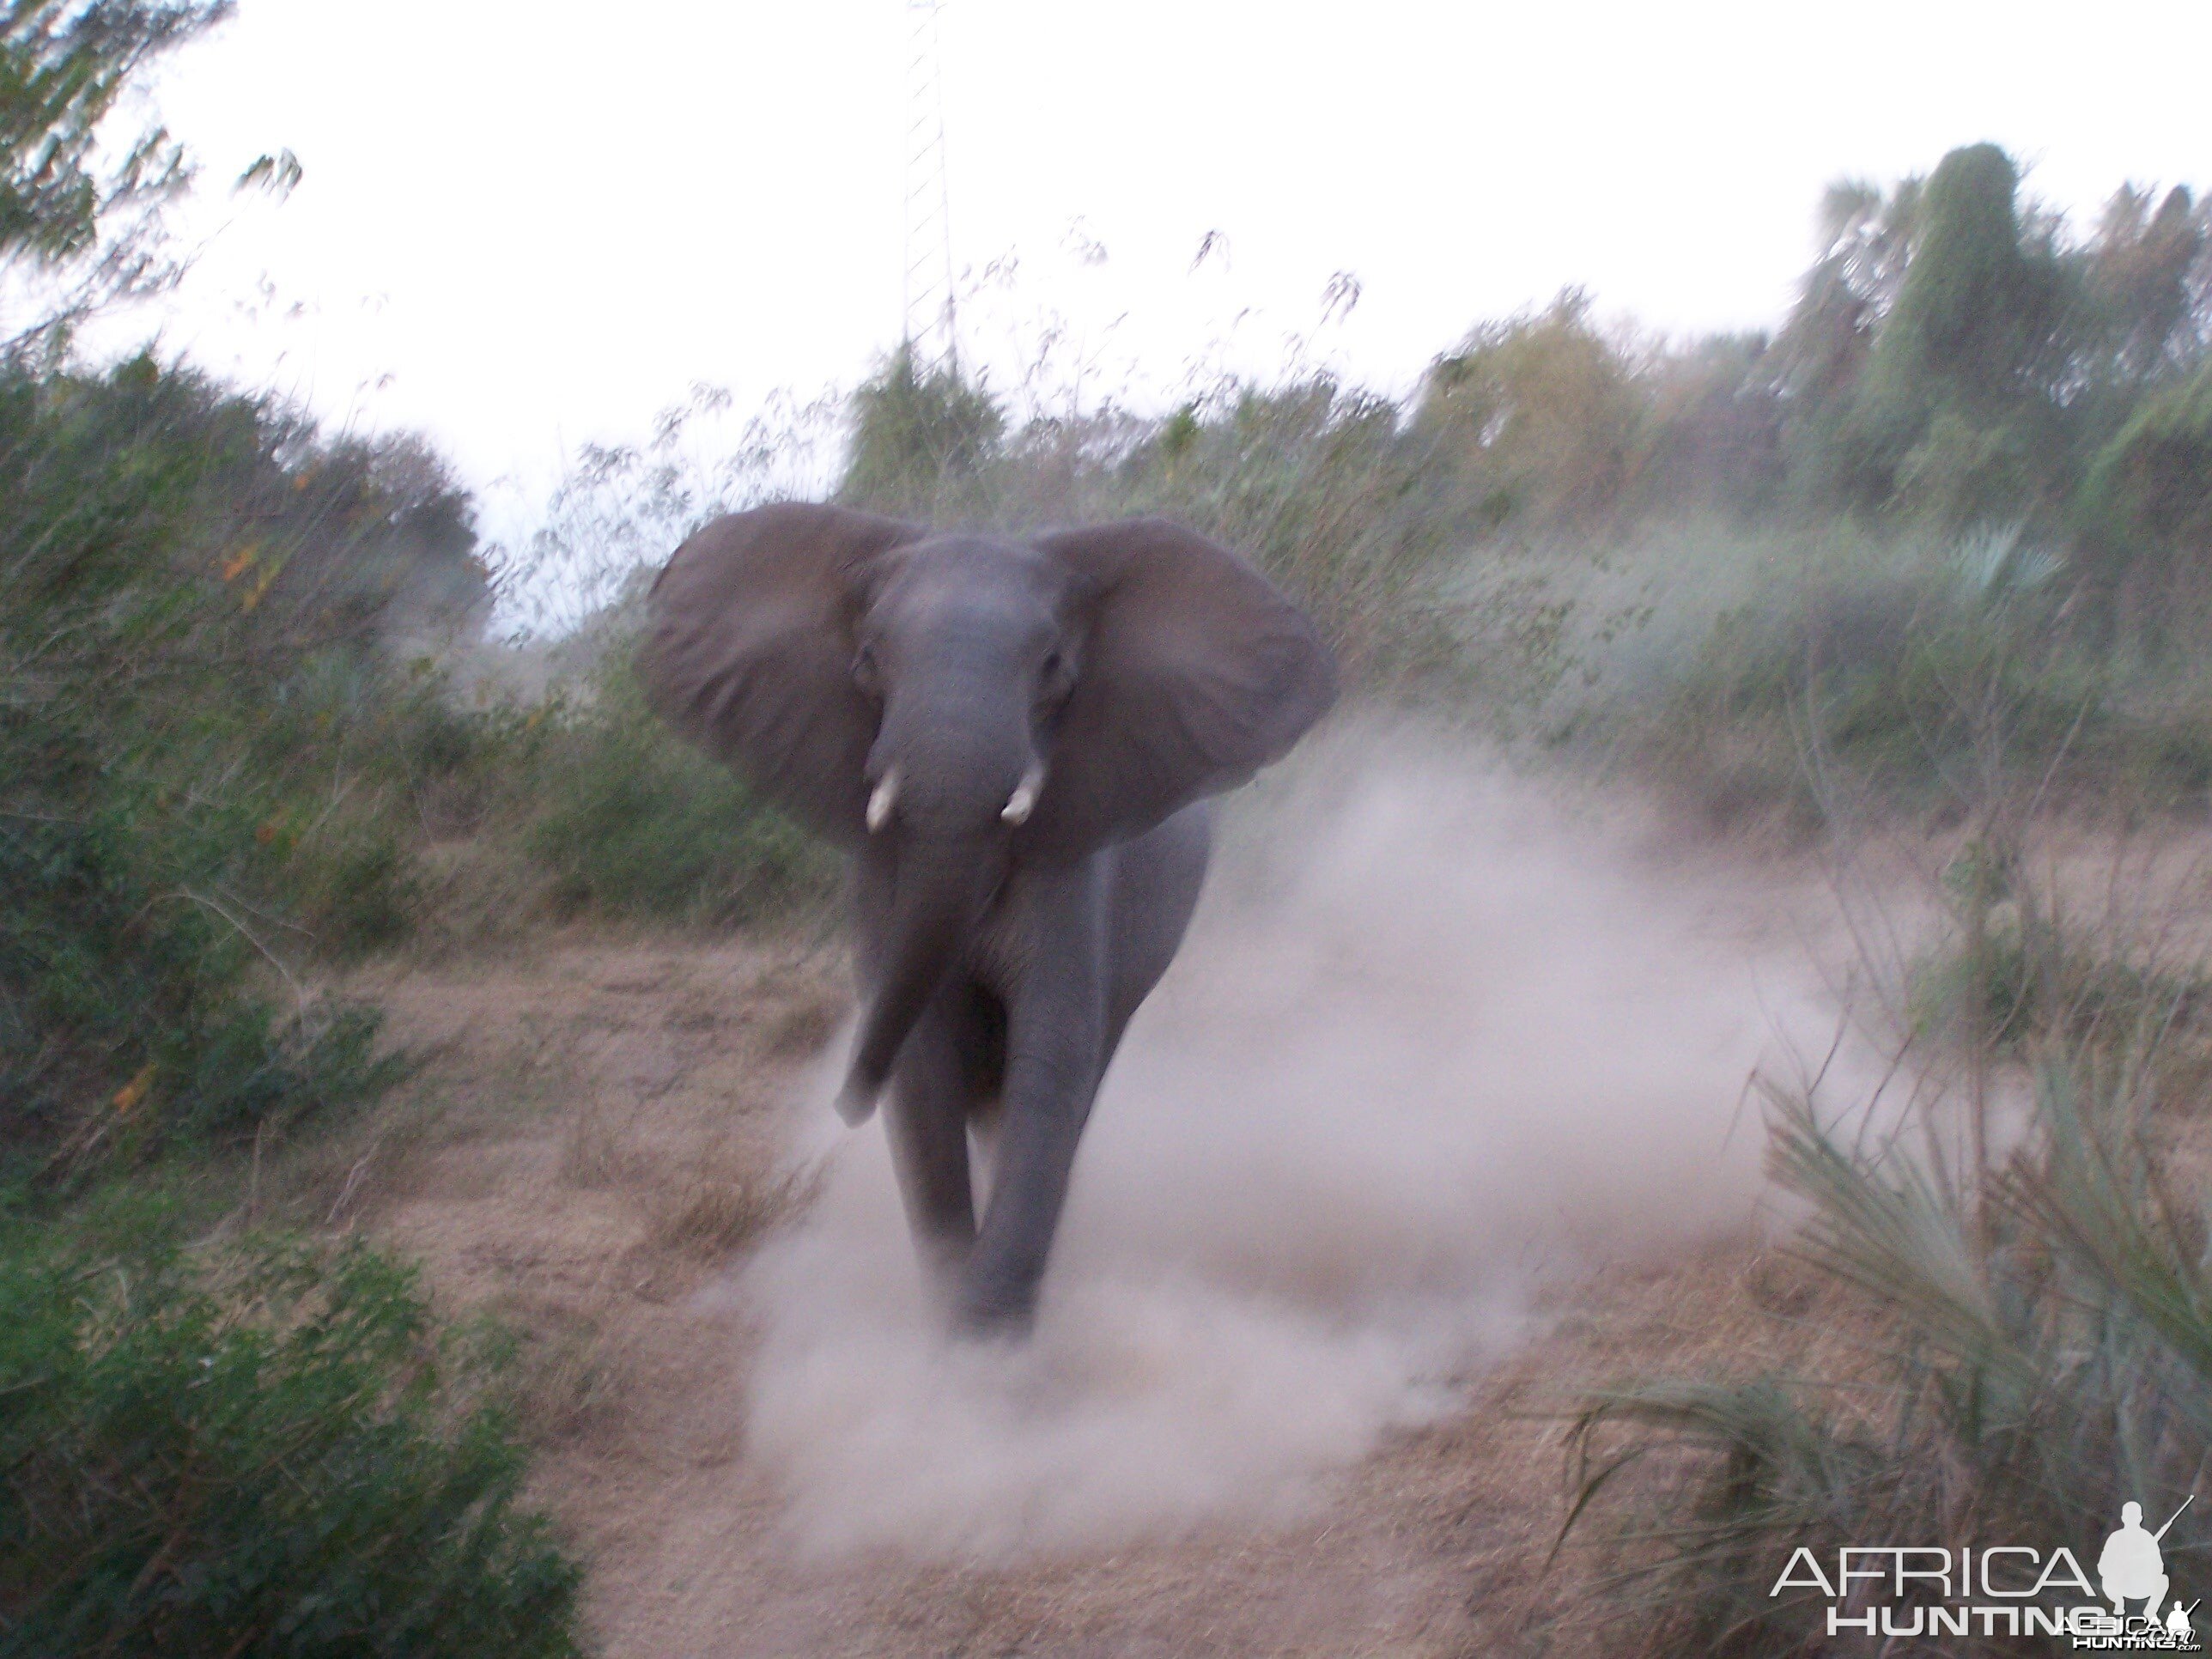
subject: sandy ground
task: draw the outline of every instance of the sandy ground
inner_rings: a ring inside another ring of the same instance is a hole
[[[877,1129],[837,1131],[823,1104],[848,1000],[836,945],[760,939],[542,937],[492,955],[374,967],[356,979],[421,1065],[402,1095],[276,1178],[335,1227],[361,1229],[417,1257],[448,1311],[489,1310],[521,1334],[526,1429],[538,1448],[533,1491],[586,1565],[588,1626],[608,1656],[1559,1655],[1637,1650],[1587,1528],[1555,1552],[1571,1482],[1568,1424],[1589,1389],[1635,1375],[1850,1374],[1859,1319],[1788,1256],[1788,1216],[1763,1186],[1744,1085],[1784,1027],[1844,1099],[1869,1087],[1882,1056],[1821,1046],[1836,1010],[1911,956],[1951,847],[1940,833],[1869,850],[1842,883],[1821,860],[1729,853],[1654,815],[1531,796],[1521,784],[1363,763],[1351,787],[1328,774],[1230,846],[1185,955],[1134,1026],[1087,1138],[1036,1343],[982,1358],[943,1343],[921,1307]],[[2039,855],[2075,914],[2197,955],[2212,895],[2204,839],[2192,831],[2118,851],[2108,836],[2055,836]]]
[[[410,972],[380,988],[398,1037],[429,1056],[416,1109],[445,1108],[418,1131],[392,1124],[349,1164],[345,1217],[423,1260],[443,1302],[496,1310],[529,1333],[534,1431],[546,1444],[534,1495],[552,1510],[589,1567],[588,1621],[608,1655],[1454,1655],[1578,1651],[1581,1563],[1544,1569],[1564,1511],[1563,1409],[1577,1381],[1685,1358],[1747,1316],[1765,1277],[1790,1271],[1747,1241],[1726,1242],[1664,1266],[1603,1271],[1547,1315],[1533,1344],[1462,1384],[1460,1402],[1437,1423],[1395,1433],[1334,1480],[1316,1511],[1289,1524],[1201,1523],[1152,1540],[1035,1560],[969,1565],[915,1562],[890,1549],[817,1559],[788,1534],[779,1483],[748,1460],[741,1401],[754,1333],[717,1291],[731,1265],[718,1239],[690,1237],[676,1213],[695,1179],[735,1183],[770,1164],[787,1104],[842,1003],[835,965],[817,952],[741,945],[645,945],[574,941],[507,958]]]
[[[1567,1499],[1567,1423],[1579,1393],[1611,1377],[1701,1366],[1741,1373],[1824,1343],[1810,1285],[1756,1222],[1756,1126],[1741,1130],[1742,1030],[1776,1016],[1777,978],[1737,987],[1736,965],[1803,957],[1809,931],[1844,939],[1808,870],[1744,877],[1693,847],[1533,817],[1485,784],[1454,797],[1366,792],[1297,848],[1306,885],[1261,862],[1241,874],[1138,1028],[1102,1109],[1137,1128],[1095,1127],[1040,1345],[1052,1364],[981,1376],[981,1416],[926,1340],[834,1332],[908,1294],[894,1202],[863,1132],[805,1182],[793,1181],[793,1146],[822,1142],[822,1054],[848,1010],[836,945],[750,939],[544,938],[499,955],[374,968],[357,980],[422,1064],[405,1093],[350,1136],[314,1151],[289,1177],[337,1226],[360,1228],[421,1259],[442,1305],[495,1312],[522,1333],[526,1428],[540,1449],[533,1488],[586,1565],[588,1626],[607,1655],[1534,1655],[1592,1651],[1614,1602],[1579,1540],[1553,1557]],[[1180,1167],[1223,1160],[1280,1118],[1281,1166],[1230,1188],[1177,1183]],[[1388,1073],[1387,1109],[1341,1134],[1339,1072]],[[1226,1127],[1211,1141],[1177,1128],[1192,1093]],[[880,1257],[849,1306],[830,1279]],[[1024,1454],[994,1465],[1000,1430]]]

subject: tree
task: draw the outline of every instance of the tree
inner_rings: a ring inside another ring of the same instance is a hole
[[[1991,143],[1952,150],[1930,176],[1918,206],[1917,236],[1896,299],[1876,341],[1872,366],[1882,398],[1928,411],[1947,404],[1984,421],[2002,418],[2030,389],[2027,377],[2050,343],[2056,321],[2057,271],[2048,247],[2025,246],[2017,203],[2018,173],[2008,155]]]
[[[2132,386],[2172,369],[2185,369],[2206,349],[2208,324],[2198,287],[2212,248],[2205,216],[2185,187],[2175,186],[2153,209],[2151,191],[2125,185],[2109,200],[2093,240],[2081,253],[2082,331],[2087,358],[2082,372],[2093,380]]]
[[[1887,194],[1866,180],[1840,180],[1826,189],[1818,214],[1820,255],[1801,285],[1798,301],[1775,344],[1784,391],[1796,398],[1816,402],[1852,391],[1870,355],[1876,329],[1894,302],[1909,263],[1923,185],[1917,176],[1905,179]]]
[[[2206,364],[2191,380],[2146,398],[2095,459],[2083,489],[2087,544],[2120,571],[2145,564],[2154,576],[2172,575],[2212,563],[2212,364]]]
[[[1983,519],[2014,520],[2049,506],[2069,488],[2073,474],[2057,398],[2064,371],[2063,282],[2056,220],[2021,206],[2018,169],[2002,149],[1986,143],[1950,151],[1924,182],[1907,179],[1887,198],[1864,184],[1832,187],[1822,210],[1824,248],[1777,347],[1789,412],[1784,446],[1799,495],[1817,504],[1910,513],[1954,532]]]
[[[0,0],[0,270],[76,274],[75,288],[9,343],[18,349],[28,339],[56,340],[88,308],[146,280],[156,267],[154,215],[189,181],[191,168],[183,148],[158,126],[137,137],[112,165],[103,166],[103,130],[122,93],[154,59],[209,30],[230,14],[233,0]]]
[[[1484,515],[1495,524],[1528,516],[1540,521],[1587,521],[1614,507],[1627,480],[1644,411],[1644,392],[1621,355],[1592,325],[1587,295],[1573,289],[1562,293],[1545,312],[1478,328],[1456,352],[1437,360],[1429,371],[1416,416],[1483,484]]]
[[[947,489],[975,476],[994,452],[1005,429],[1005,416],[987,390],[963,379],[954,365],[923,370],[915,362],[910,343],[902,343],[877,376],[860,386],[852,398],[852,434],[838,499],[888,513],[928,513],[939,505]]]

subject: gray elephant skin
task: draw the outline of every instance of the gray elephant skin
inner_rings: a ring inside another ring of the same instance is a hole
[[[1085,1120],[1126,1024],[1173,958],[1195,905],[1211,849],[1210,798],[1286,752],[1335,699],[1331,655],[1305,615],[1243,559],[1210,539],[1163,519],[1146,519],[1019,537],[952,532],[834,507],[786,503],[717,519],[685,540],[655,580],[639,669],[654,708],[672,726],[852,855],[861,1014],[839,1110],[857,1124],[887,1091],[886,1128],[918,1254],[962,1332],[1018,1334],[1029,1328]],[[970,1127],[992,1146],[990,1190],[979,1227],[970,1170]]]

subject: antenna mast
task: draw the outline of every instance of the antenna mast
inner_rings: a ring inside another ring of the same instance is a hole
[[[949,199],[938,20],[944,0],[906,0],[910,27],[908,77],[909,124],[907,135],[902,297],[903,347],[916,367],[940,362],[957,373],[956,295],[949,224]]]

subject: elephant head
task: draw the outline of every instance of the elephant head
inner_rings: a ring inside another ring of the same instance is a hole
[[[902,1042],[1013,860],[1075,860],[1148,829],[1193,799],[1236,786],[1288,750],[1334,699],[1331,657],[1304,614],[1242,559],[1211,540],[1161,519],[1018,537],[948,532],[838,507],[787,503],[719,519],[688,538],[655,581],[640,669],[653,704],[667,720],[827,838],[892,860],[891,917],[840,1108],[854,1121],[870,1110]]]

